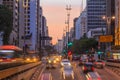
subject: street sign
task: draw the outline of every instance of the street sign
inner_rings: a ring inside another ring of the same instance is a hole
[[[113,40],[113,36],[111,35],[101,35],[99,38],[99,42],[112,42]]]

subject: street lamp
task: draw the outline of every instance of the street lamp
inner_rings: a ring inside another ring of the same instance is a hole
[[[115,16],[110,16],[112,17],[107,16],[103,16],[102,19],[105,20],[106,20],[107,26],[107,30],[106,34],[108,35],[112,35],[111,32],[111,24],[112,20],[115,20]],[[110,48],[111,44],[112,43],[108,43],[108,45],[106,47]]]
[[[111,21],[114,20],[115,20],[115,16],[107,17],[109,16],[103,16],[102,19],[105,20],[106,20],[107,24],[107,35],[111,35],[110,24],[111,26]]]

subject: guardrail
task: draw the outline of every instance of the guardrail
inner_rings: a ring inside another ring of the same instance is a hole
[[[119,76],[120,76],[120,63],[110,62],[106,62],[106,67],[111,70],[116,74]]]
[[[107,70],[108,69],[112,71],[117,75],[120,76],[120,69],[118,68],[107,66]]]
[[[106,65],[109,66],[113,67],[120,68],[120,63],[108,62],[106,62]]]
[[[11,76],[21,73],[22,73],[37,66],[42,62],[35,62],[37,63],[33,63],[20,66],[12,68],[10,68],[3,70],[0,71],[0,80],[3,79],[4,79]]]

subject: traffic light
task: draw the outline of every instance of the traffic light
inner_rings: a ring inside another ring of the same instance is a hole
[[[72,55],[72,52],[70,51],[68,51],[68,56]]]
[[[96,52],[99,54],[97,55],[100,55],[104,52],[101,51]]]
[[[64,49],[63,52],[65,55],[67,51]]]
[[[90,51],[87,50],[84,52],[88,53]]]
[[[69,47],[73,45],[73,43],[72,42],[68,42],[68,44],[67,44]]]

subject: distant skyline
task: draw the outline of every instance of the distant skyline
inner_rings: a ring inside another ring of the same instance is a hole
[[[52,38],[52,43],[55,44],[56,44],[57,40],[58,39],[62,39],[63,33],[63,31],[67,25],[66,26],[65,22],[67,19],[67,12],[65,8],[66,8],[66,5],[71,5],[72,9],[70,13],[70,28],[73,27],[73,19],[79,16],[81,11],[81,4],[82,0],[39,0],[42,2],[40,2],[43,9],[43,15],[46,17],[49,34]],[[87,0],[83,0],[84,2],[83,6],[84,5],[83,9],[85,7],[86,1]]]

